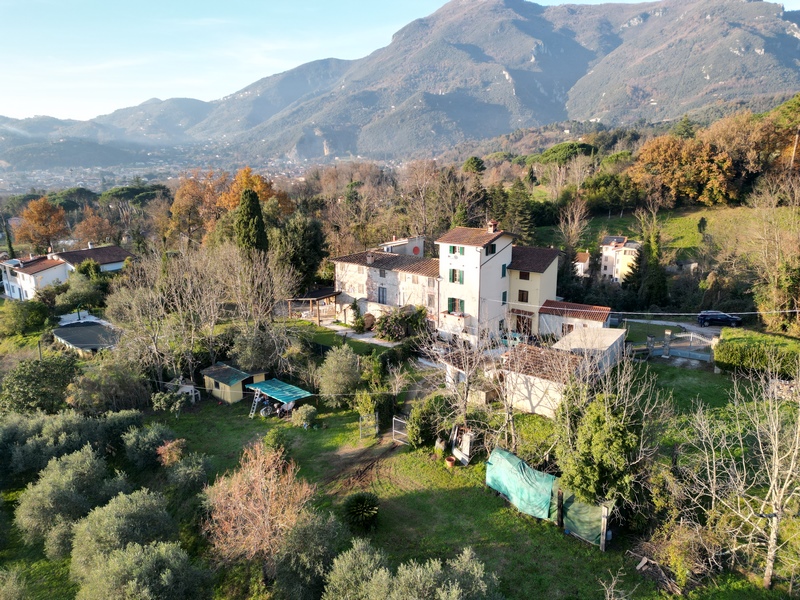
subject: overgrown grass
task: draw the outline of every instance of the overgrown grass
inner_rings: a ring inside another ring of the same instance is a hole
[[[657,358],[648,362],[648,369],[657,376],[657,386],[663,390],[672,392],[675,408],[679,413],[686,413],[691,411],[694,403],[697,399],[707,406],[713,408],[719,408],[728,404],[729,394],[733,387],[733,382],[730,376],[723,373],[715,375],[712,364],[698,368],[689,368],[676,366],[671,361],[666,359]]]

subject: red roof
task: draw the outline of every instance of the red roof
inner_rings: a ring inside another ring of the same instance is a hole
[[[64,265],[64,261],[56,259],[49,259],[45,257],[38,257],[31,260],[22,262],[23,266],[14,268],[15,271],[25,274],[31,275],[59,266]]]
[[[515,235],[505,231],[490,232],[487,228],[479,228],[457,227],[446,233],[435,242],[437,243],[470,246],[483,247],[505,235],[511,236]]]
[[[563,352],[549,348],[539,347],[523,344],[519,344],[504,355],[504,370],[515,372],[559,383],[567,383],[572,376],[576,374],[581,363],[581,357],[568,352]]]
[[[610,317],[611,308],[604,306],[597,306],[555,301],[551,300],[546,300],[540,310],[540,314],[552,315],[578,319],[604,322]]]

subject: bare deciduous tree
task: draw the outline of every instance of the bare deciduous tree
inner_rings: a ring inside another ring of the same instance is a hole
[[[698,405],[691,419],[691,430],[685,462],[685,473],[697,507],[707,515],[709,526],[716,528],[730,540],[730,547],[735,556],[763,565],[763,584],[765,588],[771,587],[780,551],[787,540],[784,536],[786,524],[794,517],[793,512],[800,494],[800,393],[792,386],[783,384],[777,380],[777,365],[774,361],[766,372],[736,381],[727,414],[722,419],[703,405]],[[794,381],[800,374],[799,364]]]
[[[297,466],[292,462],[285,461],[281,452],[266,448],[264,444],[257,443],[245,448],[238,470],[219,479],[205,491],[210,509],[205,530],[214,549],[214,557],[224,565],[245,560],[258,560],[264,565],[265,573],[272,574],[274,567],[274,559],[285,537],[302,516],[315,491],[314,486],[297,477]]]

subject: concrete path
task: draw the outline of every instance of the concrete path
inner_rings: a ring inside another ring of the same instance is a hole
[[[365,332],[361,334],[357,334],[349,327],[333,324],[323,324],[322,326],[333,331],[338,335],[347,339],[356,340],[380,346],[389,347],[399,346],[400,342],[392,342],[380,339],[377,338],[374,332]]]

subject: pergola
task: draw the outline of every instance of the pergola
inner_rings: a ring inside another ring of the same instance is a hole
[[[289,302],[309,302],[309,308],[312,313],[316,312],[317,325],[321,325],[321,318],[319,306],[320,302],[333,298],[334,300],[342,291],[336,291],[331,287],[330,287],[307,291],[303,296],[289,299]]]
[[[245,388],[255,391],[255,394],[250,414],[250,419],[254,416],[258,404],[263,400],[271,398],[283,404],[306,398],[313,395],[313,393],[298,387],[274,378],[270,380],[254,383],[246,384]]]

